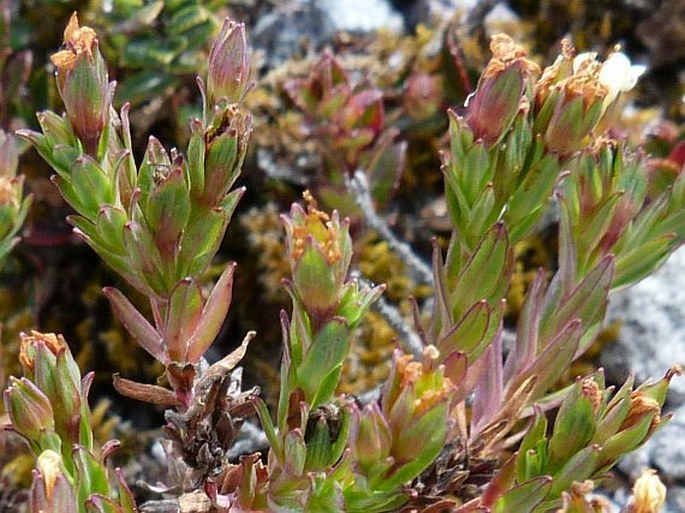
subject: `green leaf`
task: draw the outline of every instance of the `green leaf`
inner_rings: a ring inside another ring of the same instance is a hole
[[[83,156],[76,160],[71,169],[71,174],[70,179],[72,188],[79,198],[79,205],[74,206],[79,213],[91,220],[95,220],[101,206],[115,204],[115,200],[113,184],[112,180],[94,160],[88,156]]]
[[[201,319],[203,307],[202,294],[201,288],[194,278],[188,277],[180,281],[172,290],[165,315],[165,322],[163,335],[169,357],[172,361],[183,362],[187,361],[189,350],[188,344],[191,340],[191,336],[195,331]]]
[[[200,359],[216,338],[223,324],[231,304],[235,263],[227,265],[203,307],[200,319],[191,335],[188,339],[187,361],[194,362]]]
[[[540,476],[513,488],[501,497],[495,504],[491,513],[528,513],[533,511],[535,507],[543,501],[549,493],[552,486],[552,479],[548,476]]]
[[[168,359],[164,346],[162,337],[157,331],[133,305],[118,289],[111,287],[104,287],[103,292],[110,302],[117,317],[136,340],[141,347],[146,350],[149,354],[162,363],[167,363]]]
[[[322,383],[329,374],[337,368],[341,366],[348,353],[350,344],[350,334],[348,326],[343,319],[335,317],[324,325],[318,332],[304,356],[302,362],[297,371],[299,385],[305,393],[305,399],[310,403],[315,397],[320,405],[328,401],[331,397],[322,397],[319,393]],[[328,386],[329,390],[333,391],[334,387]]]
[[[241,171],[237,161],[241,142],[238,139],[243,135],[229,129],[213,139],[207,144],[205,160],[204,196],[208,204],[213,206],[221,202],[239,175]]]
[[[575,385],[566,396],[555,419],[552,435],[549,441],[549,457],[547,471],[553,473],[560,469],[571,457],[585,447],[594,434],[596,426],[595,415],[591,399],[582,393],[582,385],[581,381],[576,381]]]
[[[93,494],[100,494],[108,498],[110,491],[109,482],[104,466],[88,451],[82,447],[76,446],[73,451],[73,458],[77,471],[76,481],[77,493],[77,500],[79,504],[84,504],[89,497]]]
[[[410,448],[416,453],[411,461],[397,461],[398,468],[387,477],[381,481],[377,487],[378,491],[389,491],[398,490],[402,484],[409,482],[416,477],[432,463],[433,463],[443,448],[447,434],[447,418],[446,405],[442,404],[433,408],[422,416],[411,426],[406,426],[399,431],[397,439],[393,441],[393,447],[403,447],[406,452]]]
[[[582,320],[584,332],[588,332],[591,327],[602,318],[614,271],[614,259],[610,254],[601,260],[583,279],[574,289],[566,294],[558,301],[549,301],[541,322],[540,333],[541,340],[550,340],[565,324],[574,319]]]
[[[597,445],[591,445],[581,450],[571,457],[568,461],[554,476],[553,484],[549,494],[549,499],[555,499],[561,496],[562,492],[570,490],[571,486],[573,482],[581,482],[592,477],[598,469],[602,455],[602,448]]]
[[[173,35],[182,35],[194,27],[204,23],[208,18],[208,12],[204,7],[192,4],[173,13],[166,25],[168,34]]]
[[[651,240],[619,255],[616,261],[616,278],[612,284],[614,288],[620,288],[629,286],[636,283],[650,274],[663,263],[677,246],[678,242],[674,234],[669,234]]]
[[[191,135],[189,140],[187,152],[188,164],[188,180],[191,196],[195,199],[201,196],[204,191],[205,175],[205,153],[206,149],[205,145],[204,130],[202,124],[199,120],[191,120]]]
[[[513,263],[513,257],[505,227],[501,224],[496,224],[486,233],[460,275],[450,294],[450,300],[453,318],[460,318],[469,307],[478,301],[485,299],[491,307],[495,308],[508,289],[510,274]]]
[[[491,310],[486,301],[482,300],[472,305],[459,320],[439,341],[437,346],[441,353],[447,355],[457,351],[463,351],[467,353],[478,347],[487,338],[488,328],[490,324]]]
[[[556,184],[559,178],[559,165],[557,160],[554,156],[546,155],[542,160],[529,170],[523,180],[517,187],[507,202],[507,206],[504,216],[504,220],[509,229],[511,243],[515,244],[528,235],[546,211]]]
[[[536,407],[535,412],[535,416],[522,441],[519,447],[516,463],[516,473],[518,482],[522,482],[545,473],[547,464],[547,441],[546,437],[547,427],[547,419],[542,410]],[[536,465],[539,462],[544,464],[540,466]]]
[[[284,442],[284,452],[285,460],[283,464],[287,472],[296,477],[302,476],[305,468],[305,463],[307,456],[307,447],[302,432],[299,428],[290,431],[285,435]]]
[[[142,69],[142,70],[129,76],[117,89],[117,93],[118,103],[120,104],[126,101],[135,106],[139,105],[149,99],[155,97],[165,97],[165,92],[169,89],[173,90],[176,87],[178,80],[161,69]]]
[[[100,210],[97,217],[95,226],[100,239],[108,250],[116,254],[123,256],[125,255],[125,249],[123,246],[123,229],[125,225],[129,220],[125,212],[120,208],[108,205],[104,205]]]
[[[147,228],[135,221],[129,221],[123,228],[123,238],[127,253],[127,261],[131,269],[137,272],[144,281],[158,296],[163,297],[167,296],[172,286],[167,280],[167,262],[163,260]]]
[[[160,183],[150,193],[145,210],[145,215],[161,254],[167,259],[171,259],[178,250],[181,234],[185,227],[190,215],[191,207],[189,199],[189,193],[182,167],[178,166]]]
[[[154,136],[150,136],[144,157],[139,169],[136,183],[136,187],[140,190],[140,202],[144,210],[146,209],[149,196],[154,191],[157,176],[161,173],[167,173],[171,166],[171,161],[168,154],[161,143]]]

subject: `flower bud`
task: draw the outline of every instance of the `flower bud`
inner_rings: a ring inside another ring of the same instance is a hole
[[[244,96],[247,89],[250,70],[248,49],[246,40],[245,27],[243,23],[236,23],[226,17],[219,35],[210,52],[208,68],[207,91],[209,106],[211,108],[223,99],[231,103],[239,103]]]
[[[37,444],[43,431],[54,431],[55,426],[53,409],[47,396],[29,380],[25,378],[17,379],[10,376],[10,383],[4,394],[5,407],[9,415],[13,428],[33,444]]]
[[[30,377],[41,391],[48,399],[54,411],[54,430],[66,441],[73,443],[79,443],[79,428],[81,416],[81,407],[84,402],[81,385],[81,375],[77,365],[73,358],[64,339],[61,335],[45,334],[32,330],[31,335],[21,334],[20,359],[26,376]]]
[[[358,425],[350,444],[353,449],[354,459],[363,467],[370,467],[376,463],[383,461],[389,456],[392,445],[392,434],[387,421],[376,403],[369,404],[360,412],[358,412]]]
[[[493,56],[479,80],[475,93],[467,100],[465,120],[476,138],[484,140],[487,144],[494,144],[506,133],[520,109],[527,105],[524,96],[533,76],[539,75],[539,66],[526,58],[527,53],[522,47],[515,44],[512,39],[502,33],[492,37],[490,46]]]
[[[64,48],[51,56],[51,60],[57,69],[57,85],[65,106],[66,112],[75,132],[83,144],[88,154],[95,158],[100,136],[108,119],[108,113],[111,96],[111,88],[108,82],[106,65],[98,49],[97,37],[94,30],[88,27],[80,27],[76,12],[71,18],[64,32]]]
[[[206,133],[204,191],[204,200],[207,205],[215,206],[222,202],[240,173],[243,160],[247,150],[247,144],[251,128],[251,118],[233,105],[226,108],[215,120],[215,126]]]

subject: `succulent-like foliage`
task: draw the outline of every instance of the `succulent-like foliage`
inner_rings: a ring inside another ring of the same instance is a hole
[[[285,282],[293,312],[281,315],[283,346],[280,390],[274,422],[257,389],[242,392],[239,364],[253,333],[235,351],[209,366],[203,357],[218,334],[230,306],[235,265],[228,265],[208,295],[198,281],[216,254],[243,189],[233,189],[246,154],[251,118],[243,109],[250,71],[244,27],[227,19],[210,53],[206,84],[198,79],[203,99],[202,118],[191,120],[191,135],[185,155],[151,137],[141,164],[134,162],[127,104],[117,113],[112,106],[113,90],[94,30],[79,25],[75,14],[64,32],[64,47],[52,57],[66,114],[39,113],[42,132],[21,131],[56,172],[55,183],[76,214],[69,218],[77,233],[122,277],[149,300],[152,319],[147,319],[119,289],[104,289],[116,314],[146,351],[164,365],[168,388],[115,377],[115,388],[125,395],[167,407],[165,447],[173,480],[196,511],[355,512],[598,512],[604,507],[586,496],[623,453],[639,447],[668,418],[661,415],[669,380],[680,370],[673,367],[662,380],[633,388],[632,378],[615,392],[599,370],[554,393],[556,380],[589,348],[602,322],[610,290],[632,284],[654,270],[685,238],[683,173],[659,172],[656,185],[645,160],[609,131],[623,97],[642,72],[616,50],[601,64],[593,54],[576,55],[567,42],[554,64],[542,70],[508,36],[493,36],[491,59],[463,110],[449,113],[449,150],[442,155],[446,205],[452,230],[446,255],[436,241],[431,265],[435,296],[428,323],[416,307],[416,350],[395,352],[389,376],[378,398],[361,400],[336,394],[355,330],[385,289],[352,277],[351,221],[321,210],[310,192],[283,217],[291,279]],[[34,510],[135,511],[121,474],[119,496],[108,482],[105,465],[108,448],[94,449],[87,402],[87,386],[61,337],[36,334],[25,338],[22,354],[25,378],[12,380],[4,398],[13,426],[39,455],[32,494]],[[284,90],[306,118],[308,133],[324,140],[327,184],[314,193],[329,203],[355,173],[367,172],[375,201],[386,203],[395,178],[376,174],[379,169],[402,169],[403,146],[393,142],[398,132],[387,128],[382,91],[353,82],[331,53],[325,53],[308,78],[288,82]],[[504,312],[514,266],[513,246],[532,234],[556,195],[560,207],[558,269],[551,278],[540,269],[526,293],[513,338],[505,345]],[[433,117],[440,106],[429,97],[443,86],[432,74],[417,74],[408,80],[405,96],[407,114],[417,120]],[[256,453],[230,463],[229,452],[244,418],[257,412],[269,445],[266,465]],[[645,512],[657,509],[664,496],[657,484],[641,482],[629,509]],[[175,22],[194,26],[197,9],[187,9]],[[545,411],[558,407],[552,426]]]
[[[192,379],[182,373],[183,366],[197,364],[218,333],[229,307],[234,266],[229,264],[210,295],[203,295],[197,278],[208,266],[217,250],[243,189],[230,190],[239,174],[249,135],[250,119],[233,100],[239,101],[242,94],[235,95],[236,88],[245,88],[248,74],[244,53],[227,44],[229,38],[244,38],[242,25],[227,21],[219,41],[213,50],[206,96],[216,103],[205,105],[203,119],[192,121],[192,134],[186,158],[174,148],[169,153],[156,138],[151,137],[142,163],[137,167],[133,159],[127,105],[118,117],[111,105],[114,83],[109,83],[95,33],[87,27],[79,27],[75,13],[65,32],[64,48],[51,57],[57,68],[58,83],[67,113],[64,118],[48,111],[39,115],[42,133],[22,131],[57,173],[54,180],[64,197],[78,214],[69,218],[76,231],[109,265],[149,299],[154,317],[154,325],[145,319],[121,292],[112,288],[105,291],[116,313],[142,347],[168,368],[170,381],[180,403],[187,407],[192,403]],[[240,80],[229,83],[220,79],[226,68],[242,70]]]
[[[38,457],[31,490],[31,506],[33,511],[55,512],[132,513],[137,511],[133,498],[120,470],[116,469],[116,486],[111,481],[105,460],[119,444],[115,439],[100,447],[95,447],[91,422],[91,412],[88,402],[88,392],[93,379],[92,372],[83,378],[62,335],[34,333],[22,336],[20,360],[24,371],[24,378],[10,378],[10,383],[3,395],[10,422],[9,428],[23,437]]]

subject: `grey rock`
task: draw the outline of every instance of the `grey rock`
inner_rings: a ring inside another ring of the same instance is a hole
[[[676,485],[674,485],[669,487],[668,491],[667,500],[667,506],[669,511],[674,512],[681,512],[685,511],[685,487]],[[665,510],[664,513],[668,513]]]
[[[640,475],[643,469],[648,468],[656,469],[662,479],[667,485],[667,504],[662,513],[677,512],[685,511],[685,405],[673,411],[674,418],[660,430],[640,449],[623,457],[617,467],[633,481]]]
[[[412,31],[419,23],[427,24],[432,26],[437,25],[444,21],[452,19],[457,13],[464,15],[469,12],[475,7],[479,0],[395,0],[405,19],[406,26]]]
[[[285,2],[277,8],[259,18],[252,32],[252,42],[255,48],[263,53],[267,70],[278,66],[301,51],[303,42],[307,43],[312,48],[317,49],[330,39],[336,31],[334,23],[330,16],[313,2],[293,1]]]
[[[671,365],[685,363],[685,248],[681,248],[654,274],[629,289],[613,294],[610,299],[607,317],[609,321],[619,320],[622,324],[617,342],[607,345],[599,361],[605,367],[609,381],[621,383],[631,371],[635,373],[638,384],[648,379],[660,379]],[[623,457],[617,467],[633,481],[638,477],[644,468],[656,468],[668,486],[668,504],[664,511],[673,512],[685,511],[685,462],[685,379],[677,377],[672,380],[666,407],[674,413],[674,418],[659,431],[639,450]]]
[[[658,379],[662,377],[667,369],[676,364],[685,365],[685,248],[681,248],[673,254],[663,267],[654,274],[631,288],[617,293],[611,296],[607,316],[608,321],[621,320],[621,326],[618,341],[607,346],[601,355],[600,362],[606,368],[609,381],[622,382],[630,372],[634,372],[639,383],[649,378]],[[685,378],[675,378],[671,384],[667,405],[672,408],[685,404]]]
[[[429,12],[432,16],[443,17],[448,17],[453,15],[457,11],[467,12],[474,8],[479,0],[426,0],[424,3],[428,6]]]
[[[393,6],[390,0],[288,0],[277,4],[275,9],[260,17],[252,31],[251,38],[255,48],[263,53],[266,69],[273,69],[292,57],[302,52],[303,44],[313,51],[321,49],[339,31],[366,33],[382,28],[387,28],[397,31],[404,31],[404,21],[400,13]]]
[[[318,0],[317,4],[320,9],[327,13],[334,25],[336,30],[364,33],[374,31],[381,28],[385,28],[401,32],[404,28],[404,22],[402,16],[393,6],[389,0]]]
[[[652,437],[645,448],[651,465],[658,469],[665,475],[671,479],[685,483],[685,407],[682,407],[674,412],[674,418]]]

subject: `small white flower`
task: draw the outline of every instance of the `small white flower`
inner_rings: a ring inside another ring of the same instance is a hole
[[[642,65],[632,65],[628,57],[623,52],[614,52],[602,65],[599,75],[599,82],[608,89],[608,94],[605,100],[605,105],[608,105],[614,101],[619,93],[630,91],[636,84],[638,79],[646,70],[646,66]]]
[[[614,101],[620,93],[630,91],[636,84],[638,79],[646,70],[646,66],[642,65],[632,65],[628,57],[623,53],[619,51],[615,51],[601,64],[596,60],[597,54],[594,52],[587,52],[579,54],[574,58],[573,65],[573,70],[574,74],[596,74],[597,81],[607,89],[607,94],[604,100],[604,111]]]

